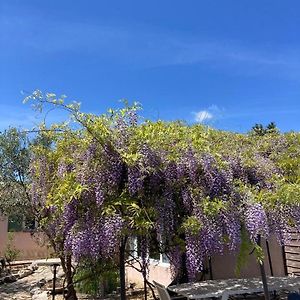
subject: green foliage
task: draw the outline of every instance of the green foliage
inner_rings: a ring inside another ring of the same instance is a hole
[[[263,136],[269,134],[278,134],[279,132],[279,130],[274,122],[270,122],[265,128],[262,124],[255,124],[252,128],[250,133],[251,133],[258,136]]]
[[[0,133],[0,213],[7,215],[11,213],[22,212],[29,203],[27,188],[29,180],[29,164],[30,156],[28,146],[29,148],[29,141],[25,133],[20,131],[15,128],[11,128]]]
[[[249,236],[245,228],[243,227],[242,226],[241,233],[241,242],[238,254],[236,263],[235,272],[236,276],[240,276],[241,270],[247,266],[250,256],[252,253],[254,254],[256,259],[259,264],[262,264],[264,260],[264,252],[262,247],[256,243],[250,240]]]
[[[188,150],[192,150],[196,160],[203,158],[204,154],[210,153],[215,170],[230,170],[230,163],[240,164],[243,174],[232,180],[232,195],[218,199],[203,192],[200,182],[191,192],[193,204],[207,217],[212,221],[230,206],[242,210],[245,203],[259,202],[266,212],[293,204],[299,205],[300,159],[300,133],[280,134],[274,122],[265,126],[257,123],[248,135],[217,130],[201,125],[188,125],[183,122],[146,121],[139,123],[130,124],[129,114],[140,109],[138,102],[130,106],[126,100],[124,108],[115,110],[110,109],[107,113],[99,116],[80,112],[80,105],[76,102],[69,104],[65,103],[65,96],[59,97],[52,93],[44,94],[38,90],[25,99],[32,102],[37,110],[41,111],[48,107],[62,108],[70,114],[70,120],[75,120],[77,125],[71,124],[56,124],[47,129],[43,123],[30,151],[38,158],[45,160],[43,167],[35,166],[35,179],[44,178],[43,185],[46,197],[46,204],[49,208],[54,206],[57,210],[48,218],[44,218],[40,224],[45,225],[61,215],[66,205],[73,199],[80,200],[86,191],[93,190],[93,184],[86,186],[79,184],[77,176],[81,169],[74,152],[85,153],[89,146],[96,144],[96,157],[84,167],[92,172],[104,166],[108,159],[103,153],[108,149],[117,154],[123,164],[127,167],[138,166],[141,173],[140,177],[143,181],[153,170],[150,164],[143,164],[143,154],[141,150],[145,145],[159,154],[160,161],[157,167],[158,172],[164,170],[167,164],[180,162]],[[127,182],[123,182],[114,193],[107,193],[105,202],[100,209],[94,205],[90,208],[94,215],[113,217],[119,215],[126,225],[122,232],[124,238],[130,235],[148,236],[153,229],[156,216],[154,207],[157,201],[162,196],[158,186],[156,197],[148,197],[147,191],[133,196],[128,195]],[[178,242],[180,234],[187,232],[197,235],[203,226],[198,217],[185,214],[178,200],[175,216],[178,227],[171,233],[173,241]],[[253,249],[259,263],[263,258],[263,252],[260,246],[250,240],[244,227],[240,251],[237,261],[237,273],[243,267],[248,256]],[[172,187],[172,199],[177,197],[182,188],[190,185],[188,176],[184,176],[183,182],[177,181]],[[61,177],[56,171],[61,163],[75,167]],[[117,126],[121,122],[126,128],[126,139],[123,131]],[[198,165],[194,172],[201,176],[203,170]],[[224,242],[228,242],[229,236],[224,234]],[[90,288],[95,289],[97,284],[93,281]],[[241,216],[241,223],[245,221],[242,213],[238,212]],[[266,186],[258,184],[262,181]],[[229,173],[227,180],[231,181]],[[251,176],[256,180],[251,182]],[[87,272],[86,266],[82,272]],[[60,241],[65,237],[61,236]]]
[[[8,235],[8,239],[7,244],[5,249],[4,254],[5,259],[9,262],[16,260],[20,253],[20,249],[19,251],[13,244],[14,240],[14,234],[11,232],[9,232]]]
[[[208,196],[207,198],[205,198],[201,204],[202,204],[204,213],[208,216],[212,216],[210,217],[216,216],[218,215],[220,211],[226,209],[227,204],[229,204],[219,199],[215,199],[211,200]]]
[[[260,136],[266,135],[265,134],[265,130],[262,124],[255,124],[252,128],[252,132],[257,135]]]
[[[264,253],[263,249],[260,245],[256,244],[254,244],[254,252],[256,259],[259,264],[262,264],[264,260]]]
[[[104,296],[111,293],[116,290],[119,285],[119,278],[118,269],[116,265],[111,262],[100,261],[94,262],[86,261],[78,267],[76,273],[75,278],[76,286],[79,292],[86,293],[93,296]]]
[[[266,127],[266,130],[265,130],[267,134],[269,134],[278,133],[279,131],[275,123],[274,122],[270,122]]]
[[[182,226],[182,230],[183,228],[185,232],[186,231],[192,233],[193,235],[197,235],[199,232],[202,226],[202,225],[199,221],[195,216],[189,216],[183,221]]]
[[[300,183],[295,183],[293,184],[286,184],[282,185],[275,195],[277,195],[278,199],[283,203],[292,203],[298,205],[300,205]]]
[[[250,256],[250,254],[253,250],[255,246],[252,241],[251,241],[245,228],[243,227],[242,226],[241,233],[241,242],[238,254],[236,263],[235,272],[236,276],[240,276],[240,271],[241,273],[242,268],[246,267]]]
[[[57,205],[58,207],[62,207],[73,199],[78,199],[84,190],[88,189],[87,188],[79,183],[75,180],[75,175],[74,173],[70,173],[60,178],[57,178],[57,185],[53,186],[53,187],[49,193],[47,199],[48,197],[48,203],[52,205]]]

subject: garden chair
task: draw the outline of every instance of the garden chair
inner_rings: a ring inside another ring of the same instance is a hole
[[[160,300],[171,300],[175,299],[180,300],[180,299],[182,300],[187,299],[184,297],[179,295],[177,296],[170,296],[166,287],[159,283],[155,281],[153,281],[154,284],[157,290]]]

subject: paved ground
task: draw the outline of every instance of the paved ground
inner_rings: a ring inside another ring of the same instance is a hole
[[[7,284],[0,285],[0,299],[3,300],[32,300],[32,296],[29,291],[33,289],[36,284],[40,279],[45,278],[46,280],[50,280],[53,276],[49,267],[39,267],[33,274],[18,280],[16,282]]]
[[[36,287],[38,282],[42,279],[48,282],[48,288],[53,283],[51,282],[53,275],[50,269],[50,267],[46,266],[40,266],[34,273],[28,276],[18,280],[12,283],[0,285],[0,300],[32,300],[32,293],[29,292]],[[94,300],[94,299],[85,295],[79,294],[78,297],[81,300],[87,299]],[[143,296],[139,295],[129,297],[130,300],[136,300],[143,299]],[[55,300],[63,300],[62,295],[56,295]],[[109,297],[105,299],[113,299],[119,299],[118,294],[113,297]],[[48,295],[48,300],[52,299],[52,296]],[[62,270],[59,270],[58,275],[62,274]],[[149,300],[152,298],[149,296]],[[46,299],[42,297],[41,299]]]
[[[41,279],[45,279],[46,281],[50,281],[53,275],[49,267],[43,266],[38,268],[33,274],[23,278],[13,283],[0,285],[0,300],[32,300],[32,295],[30,292],[36,285]],[[130,297],[130,300],[138,300],[144,298],[142,294]],[[265,297],[261,297],[252,295],[247,299],[250,300],[258,299],[262,299]],[[78,295],[80,299],[92,299],[84,295]],[[63,296],[57,295],[55,299],[58,300],[63,300]],[[276,299],[287,299],[286,294]],[[107,298],[105,299],[118,299],[117,294],[115,297]],[[48,295],[48,300],[52,299],[52,297]],[[151,295],[149,295],[149,300],[151,299]]]

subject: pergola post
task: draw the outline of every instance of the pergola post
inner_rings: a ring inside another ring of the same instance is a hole
[[[268,259],[270,270],[270,275],[273,276],[274,276],[272,261],[270,252],[270,248],[268,240],[266,240],[266,247],[267,251]]]

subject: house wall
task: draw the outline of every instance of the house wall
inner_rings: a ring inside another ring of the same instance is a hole
[[[151,282],[154,280],[162,284],[168,286],[171,281],[171,276],[169,264],[159,263],[151,263],[149,269],[149,276],[148,280]],[[139,286],[142,287],[143,285],[143,278],[141,274],[141,273],[130,267],[126,267],[126,274],[127,284],[132,283],[136,283],[138,287]]]
[[[14,232],[14,239],[13,244],[16,249],[20,250],[20,252],[17,259],[19,260],[32,259],[42,258],[46,258],[50,257],[51,252],[45,244],[45,243],[41,234],[35,234],[33,235],[29,232]]]
[[[235,273],[236,262],[237,256],[237,252],[234,253],[226,250],[223,255],[214,255],[212,258],[212,267],[213,279],[225,279],[237,277]],[[149,270],[149,281],[151,282],[155,280],[165,285],[169,285],[172,280],[169,265],[165,264],[151,263]],[[272,262],[274,276],[284,276],[284,265],[282,255],[282,251],[274,237],[269,240],[270,250],[270,254]],[[259,266],[253,254],[248,256],[248,264],[242,269],[239,277],[244,278],[259,277],[260,273]],[[126,271],[127,273],[127,282],[130,283],[135,282],[141,287],[143,283],[143,279],[140,273],[132,268],[128,267]],[[266,247],[264,247],[265,259],[265,268],[267,275],[271,275],[267,254]]]
[[[20,251],[17,260],[23,260],[41,258],[45,258],[50,256],[50,252],[43,241],[43,236],[40,234],[35,234],[33,235],[29,232],[13,232],[13,239],[12,246],[16,248],[16,249]],[[8,240],[8,234],[7,230],[8,226],[8,220],[4,217],[0,217],[0,256],[4,255]]]
[[[232,278],[236,277],[235,273],[235,269],[237,257],[237,253],[232,254],[228,251],[221,255],[217,255],[212,258],[213,279],[221,279]],[[270,255],[272,263],[273,271],[274,276],[285,276],[284,267],[281,247],[273,236],[269,241]],[[248,261],[246,265],[242,268],[240,276],[241,278],[245,278],[256,277],[260,276],[260,271],[259,266],[254,255],[253,254],[248,257]],[[263,243],[264,253],[265,257],[264,262],[266,274],[271,276],[270,267],[268,260],[267,252],[265,243]]]
[[[5,246],[6,248],[7,238],[7,233],[8,223],[7,218],[3,217],[0,216],[0,256],[2,256],[4,252]]]

